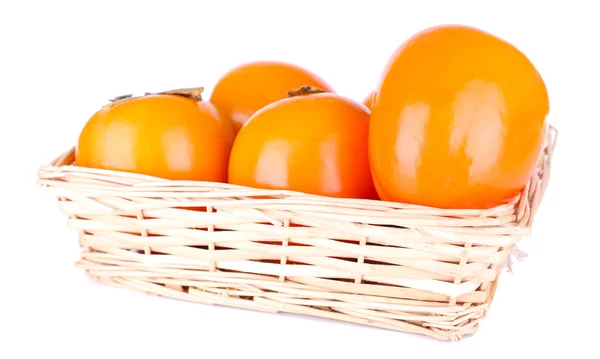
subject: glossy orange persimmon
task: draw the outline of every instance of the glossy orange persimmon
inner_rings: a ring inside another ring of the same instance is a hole
[[[371,109],[373,99],[374,91],[372,91],[363,99],[362,103],[370,109]]]
[[[398,48],[387,64],[373,98],[370,126],[370,160],[374,179],[381,199],[446,208],[488,208],[507,202],[522,190],[534,172],[541,152],[547,126],[545,122],[549,109],[549,99],[545,83],[534,66],[526,56],[508,42],[478,29],[462,26],[446,25],[427,29],[414,35]]]
[[[368,137],[369,113],[365,106],[334,93],[319,93],[282,99],[266,106],[255,113],[237,135],[231,154],[229,166],[229,183],[259,188],[290,190],[335,197],[373,199],[377,198],[369,167],[368,156]]]
[[[210,102],[197,100],[177,95],[159,94],[129,99],[106,106],[97,111],[88,121],[81,132],[76,149],[76,164],[79,166],[139,173],[174,180],[197,180],[221,182],[227,182],[228,159],[233,141],[233,133],[230,122],[224,120]]]
[[[314,73],[297,65],[278,61],[257,61],[242,64],[230,70],[220,78],[211,93],[210,101],[229,118],[233,125],[234,133],[237,134],[242,126],[256,111],[273,102],[287,97],[287,92],[304,86],[310,86],[320,88],[328,92],[333,92],[332,87]]]

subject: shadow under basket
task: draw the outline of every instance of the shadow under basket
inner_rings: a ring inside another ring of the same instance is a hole
[[[78,167],[74,165],[74,148],[39,170],[38,183],[59,200],[60,210],[68,216],[68,225],[79,232],[80,245],[84,250],[76,265],[97,281],[119,287],[182,300],[272,312],[286,312],[321,317],[430,336],[442,340],[456,340],[476,332],[492,303],[499,277],[512,255],[520,255],[516,245],[524,236],[529,236],[534,216],[548,183],[557,130],[550,126],[538,169],[522,193],[510,203],[486,210],[445,210],[373,200],[336,199],[287,191],[255,189],[220,183],[167,180],[135,174]]]

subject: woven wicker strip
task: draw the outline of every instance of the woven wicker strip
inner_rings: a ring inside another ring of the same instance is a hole
[[[80,245],[85,249],[77,265],[96,281],[124,288],[189,301],[266,311],[298,313],[425,335],[444,340],[457,340],[476,331],[492,302],[500,274],[512,255],[519,255],[516,244],[530,232],[534,217],[547,185],[557,131],[551,126],[538,170],[523,192],[511,203],[487,210],[444,210],[379,201],[328,198],[286,191],[255,189],[220,183],[170,181],[136,174],[76,167],[73,148],[39,171],[39,184],[46,187],[49,194],[58,198],[61,211],[68,215],[68,225],[79,232]]]

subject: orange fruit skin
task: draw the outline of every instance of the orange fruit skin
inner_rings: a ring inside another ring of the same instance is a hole
[[[233,126],[235,135],[243,125],[256,111],[269,104],[287,97],[287,92],[305,86],[313,86],[329,92],[334,92],[333,88],[317,75],[297,65],[278,61],[257,61],[240,65],[230,70],[218,80],[211,94],[210,101],[229,118]]]
[[[372,105],[373,98],[374,92],[375,91],[371,91],[363,100],[362,102],[367,108],[371,109]]]
[[[399,47],[390,59],[376,88],[371,111],[369,151],[373,177],[381,199],[444,208],[490,208],[507,202],[523,189],[535,170],[547,128],[546,117],[549,111],[549,99],[545,83],[536,69],[526,56],[506,41],[478,29],[463,26],[445,25],[427,29],[416,34]]]
[[[368,141],[369,111],[364,105],[332,93],[319,93],[305,96],[297,96],[277,101],[256,112],[237,135],[231,154],[229,166],[229,183],[264,189],[281,189],[340,198],[378,199],[370,172],[368,158]]]
[[[222,118],[214,106],[208,102],[195,100],[173,95],[150,95],[104,107],[96,112],[88,121],[80,133],[76,149],[76,162],[78,166],[137,173],[174,180],[196,180],[222,182],[227,182],[228,159],[233,141],[233,131],[230,123]]]

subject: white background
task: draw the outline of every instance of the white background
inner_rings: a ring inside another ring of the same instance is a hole
[[[490,1],[409,1],[232,1],[217,0],[192,2],[24,1],[0,3],[0,150],[1,161],[0,252],[0,359],[66,357],[73,355],[86,358],[269,357],[415,357],[424,358],[519,357],[554,354],[583,358],[598,358],[598,294],[600,228],[598,224],[598,145],[600,88],[598,44],[600,29],[593,1],[544,2]],[[480,27],[513,43],[529,56],[544,77],[551,97],[551,121],[560,131],[550,186],[534,225],[534,238],[523,245],[530,258],[516,266],[515,273],[503,275],[492,309],[475,336],[453,343],[343,323],[280,314],[276,315],[185,303],[92,284],[73,264],[78,258],[77,233],[66,228],[66,217],[59,213],[56,202],[35,185],[37,168],[73,145],[84,122],[105,102],[116,95],[203,85],[207,96],[218,77],[234,65],[259,58],[292,61],[313,70],[334,86],[336,90],[359,101],[372,89],[389,55],[407,36],[426,27],[444,23],[459,23]]]

